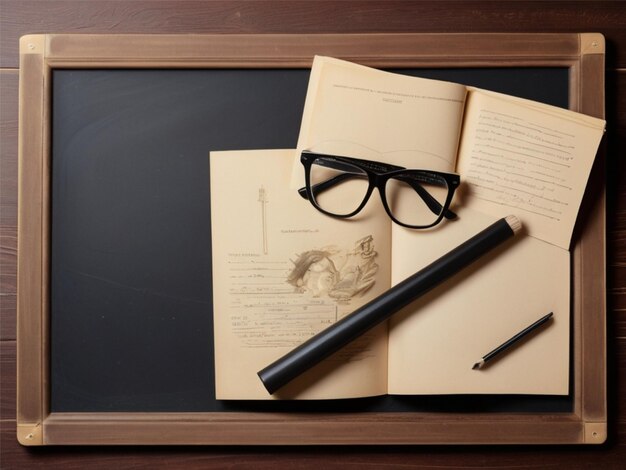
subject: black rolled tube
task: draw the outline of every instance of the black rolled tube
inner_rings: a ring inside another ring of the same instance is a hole
[[[438,259],[319,333],[260,371],[258,375],[270,395],[298,376],[364,333],[387,319],[394,313],[410,303],[514,235],[522,227],[516,216],[509,216],[499,220]]]

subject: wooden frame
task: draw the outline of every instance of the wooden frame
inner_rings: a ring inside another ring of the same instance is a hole
[[[50,144],[51,70],[57,68],[267,68],[309,68],[314,54],[330,55],[377,67],[565,67],[570,70],[570,108],[597,117],[604,117],[604,38],[599,34],[362,34],[336,35],[29,35],[20,39],[19,195],[18,238],[17,423],[18,440],[25,445],[78,444],[412,444],[602,443],[606,440],[605,227],[604,166],[603,155],[598,155],[578,222],[572,254],[573,364],[573,411],[565,413],[506,413],[502,414],[402,413],[322,414],[259,413],[49,413],[49,322]]]

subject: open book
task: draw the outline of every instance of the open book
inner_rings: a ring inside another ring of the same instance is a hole
[[[602,120],[548,105],[452,83],[394,74],[331,58],[317,56],[313,63],[297,149],[381,161],[407,167],[460,173],[463,191],[457,195],[457,203],[484,213],[502,217],[512,213],[519,217],[530,235],[563,248],[569,248],[573,227],[605,124]],[[302,166],[296,158],[292,175],[292,187],[304,185]]]
[[[457,220],[443,222],[432,230],[410,230],[393,223],[374,197],[354,219],[338,220],[322,214],[288,185],[296,150],[263,150],[255,151],[211,152],[210,160],[216,395],[217,399],[323,399],[360,397],[387,394],[446,394],[469,393],[568,394],[569,366],[569,252],[531,237],[517,237],[397,313],[388,323],[378,326],[281,389],[276,395],[269,396],[256,373],[313,335],[401,281],[495,221],[497,217],[459,206]],[[551,310],[555,320],[538,335],[485,370],[472,370],[472,365],[485,354]]]

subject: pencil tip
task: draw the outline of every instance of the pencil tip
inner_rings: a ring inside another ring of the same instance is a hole
[[[484,364],[484,360],[481,360],[473,365],[472,370],[476,370],[481,369]]]

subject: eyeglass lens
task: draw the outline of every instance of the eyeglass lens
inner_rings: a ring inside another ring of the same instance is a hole
[[[349,215],[359,207],[366,195],[369,186],[368,175],[361,169],[348,163],[322,157],[315,159],[310,168],[310,183],[315,201],[320,208],[334,215],[343,216]]]
[[[448,186],[446,180],[435,175],[424,178],[419,175],[409,173],[405,175],[391,178],[387,181],[385,188],[385,196],[390,211],[394,218],[402,223],[413,226],[423,226],[435,223],[443,210],[448,194]]]

